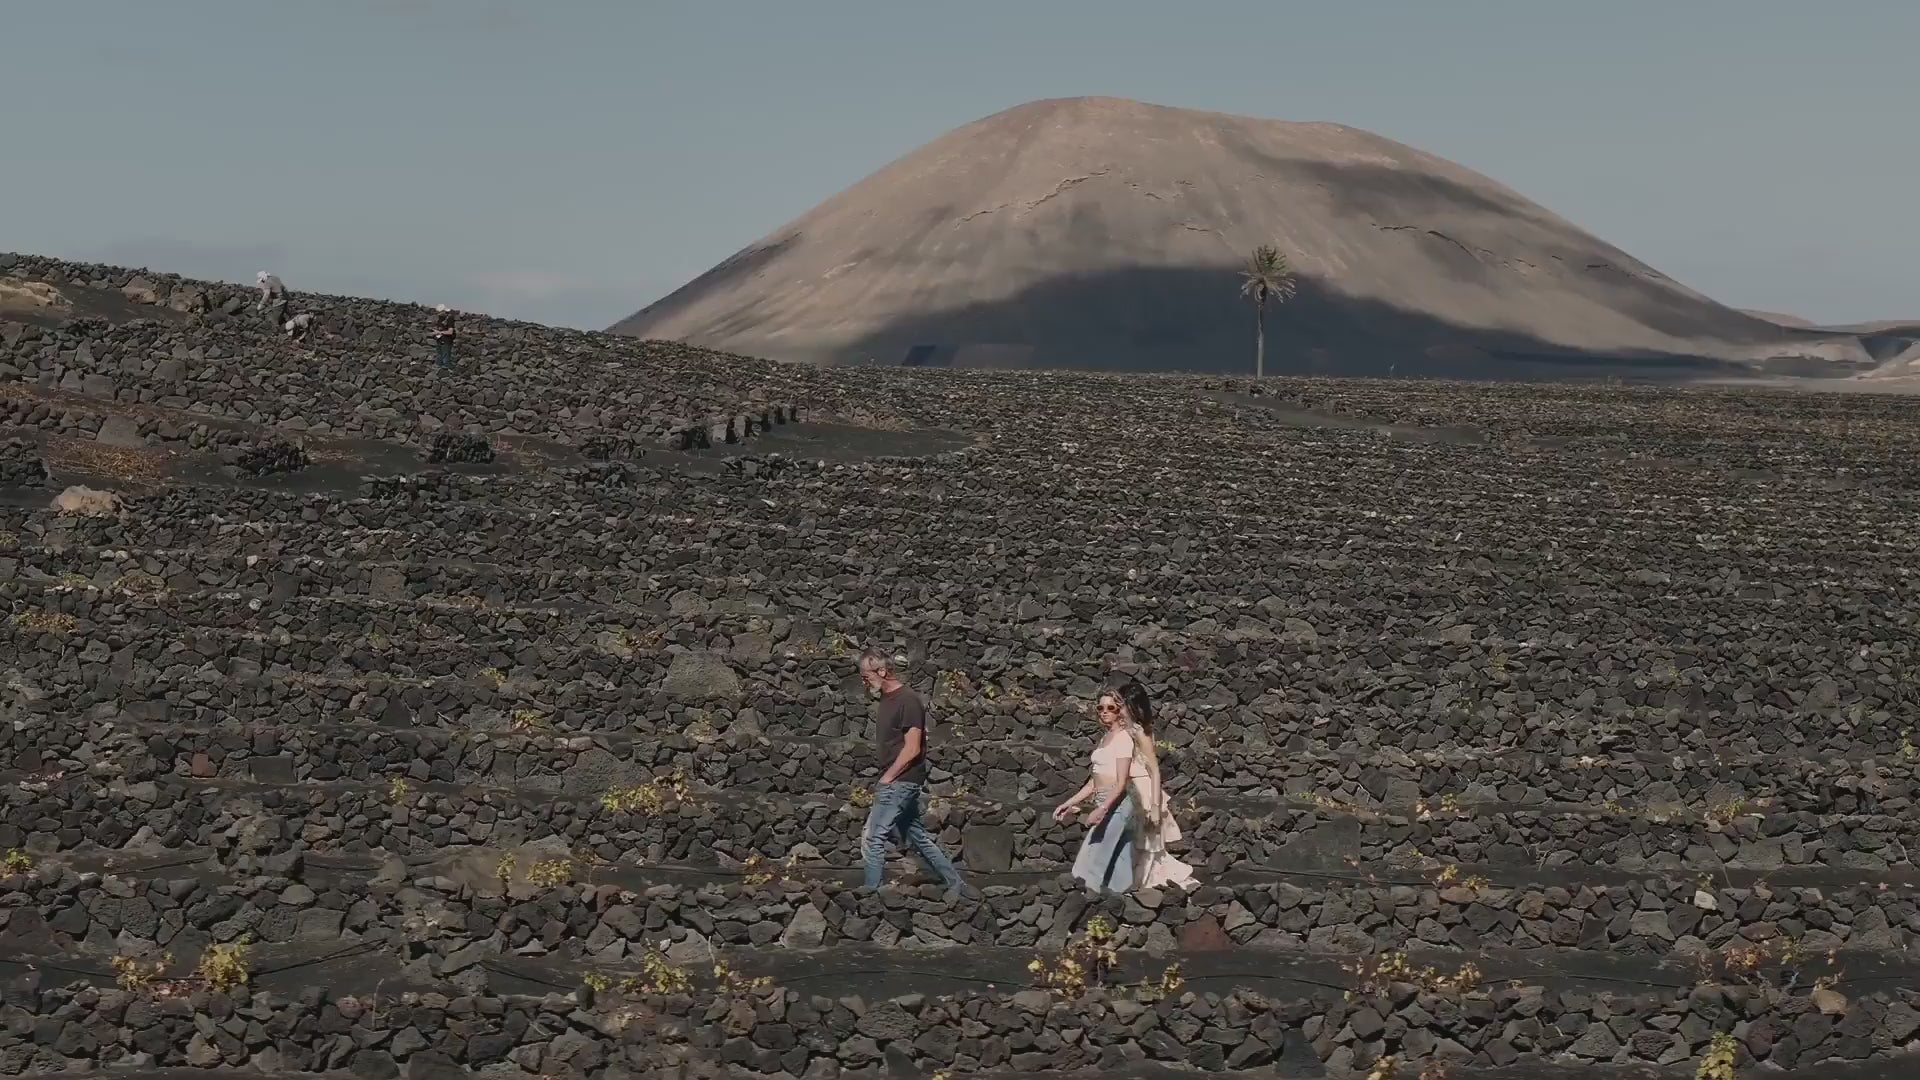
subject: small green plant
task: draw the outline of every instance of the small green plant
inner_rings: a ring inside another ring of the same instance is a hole
[[[802,658],[813,659],[824,657],[842,658],[850,654],[854,640],[842,634],[829,632],[818,640],[804,640],[790,645],[791,654]]]
[[[144,960],[124,955],[116,955],[111,958],[110,963],[115,973],[115,981],[123,989],[136,994],[148,992],[162,978],[165,968],[172,960],[171,953],[166,953],[155,959]]]
[[[701,744],[711,743],[720,737],[712,721],[712,714],[705,709],[694,709],[689,712],[687,721],[681,732],[691,741]]]
[[[1708,805],[1702,812],[1704,820],[1722,829],[1729,827],[1733,821],[1747,812],[1747,802],[1739,797]]]
[[[235,942],[209,945],[200,960],[196,971],[210,989],[220,993],[244,985],[251,979],[247,962],[248,936],[244,935]]]
[[[610,650],[619,655],[629,656],[640,651],[658,648],[664,641],[666,636],[661,630],[654,628],[638,632],[623,628],[615,628],[607,632],[605,641]]]
[[[675,964],[661,950],[649,948],[641,956],[642,977],[637,980],[630,979],[623,986],[623,990],[658,995],[685,994],[693,988],[691,974],[685,967]]]
[[[7,851],[0,861],[0,872],[7,876],[21,876],[30,873],[33,868],[33,861],[25,850],[18,848],[14,848]]]
[[[391,801],[398,802],[405,800],[410,793],[411,786],[405,777],[396,776],[391,779],[388,788],[388,796]]]
[[[1720,1032],[1713,1035],[1706,1053],[1702,1056],[1695,1073],[1695,1080],[1735,1080],[1736,1041],[1730,1033]]]
[[[14,533],[7,531],[0,531],[0,550],[14,550],[19,546],[17,537]]]
[[[1107,975],[1118,962],[1118,954],[1112,943],[1115,925],[1104,916],[1095,916],[1087,921],[1081,936],[1070,940],[1061,954],[1050,958],[1037,958],[1029,963],[1028,970],[1038,978],[1042,986],[1063,998],[1072,999],[1080,997],[1090,985],[1103,985]]]
[[[57,612],[33,611],[16,614],[13,620],[15,626],[25,632],[46,634],[62,638],[72,633],[77,629],[78,621],[76,617],[69,614]]]
[[[748,857],[742,864],[742,882],[751,887],[761,887],[777,881],[789,881],[791,872],[798,868],[797,855],[790,854],[783,862],[775,863],[756,852]]]
[[[504,852],[496,865],[496,875],[503,890],[511,883],[512,877],[517,865],[517,859],[515,853],[511,851]]]
[[[650,815],[659,813],[664,810],[670,798],[678,803],[689,800],[690,792],[683,769],[677,766],[668,776],[643,784],[612,788],[602,794],[600,801],[603,809],[613,813],[637,813]]]
[[[1144,1002],[1153,1002],[1171,999],[1185,985],[1181,964],[1177,961],[1169,964],[1162,972],[1159,978],[1151,983],[1144,982],[1136,989],[1136,998]]]
[[[1358,809],[1355,805],[1343,799],[1323,792],[1314,791],[1307,793],[1306,798],[1317,808],[1333,813],[1351,813]]]
[[[1730,945],[1718,952],[1703,951],[1696,956],[1696,965],[1699,969],[1699,981],[1703,983],[1716,983],[1726,980],[1754,984],[1763,981],[1762,970],[1773,957],[1773,945],[1762,942]]]
[[[657,945],[648,944],[640,953],[641,974],[625,976],[616,984],[604,976],[589,976],[583,981],[598,994],[611,988],[626,997],[647,996],[667,996],[691,993],[696,985],[692,970],[673,961],[663,952],[670,942],[663,940]],[[772,986],[771,977],[744,977],[715,954],[712,959],[712,972],[715,990],[726,996],[738,996],[765,990]]]
[[[1461,877],[1458,865],[1450,864],[1442,869],[1435,879],[1436,888],[1463,888],[1477,893],[1489,888],[1489,882],[1484,876],[1476,875]]]
[[[511,715],[511,726],[514,731],[526,734],[546,730],[548,726],[547,719],[540,711],[530,708],[521,708],[514,711]]]
[[[952,701],[962,701],[969,697],[973,690],[973,686],[967,675],[962,671],[948,670],[940,673],[937,679],[937,695]]]
[[[748,977],[739,973],[724,961],[715,956],[712,963],[712,972],[718,991],[729,996],[739,996],[764,991],[772,986],[772,978],[767,976]]]
[[[591,972],[583,976],[583,984],[597,993],[605,993],[613,986],[612,980],[604,974]]]
[[[480,670],[476,676],[479,680],[496,690],[503,686],[507,680],[505,675],[498,669],[494,667],[488,667]]]
[[[1392,983],[1412,984],[1433,993],[1458,994],[1470,990],[1482,981],[1482,972],[1474,963],[1465,963],[1457,971],[1449,973],[1431,966],[1414,967],[1405,951],[1385,951],[1365,957],[1344,969],[1358,980],[1355,990],[1347,992],[1350,999],[1355,993],[1371,995],[1386,991]]]
[[[1739,982],[1758,986],[1770,984],[1774,980],[1765,971],[1771,965],[1793,969],[1798,982],[1808,973],[1799,966],[1811,958],[1802,939],[1792,936],[1785,936],[1762,942],[1731,944],[1718,951],[1703,951],[1696,956],[1697,980],[1702,983]],[[1814,987],[1831,989],[1840,982],[1838,970],[1811,979]],[[1839,952],[1835,947],[1824,954],[1827,967],[1838,968]],[[1755,885],[1756,893],[1765,889],[1765,882]]]
[[[574,872],[574,861],[571,857],[536,860],[528,866],[525,879],[528,883],[540,888],[549,888],[563,884],[571,880]]]
[[[1909,727],[1902,730],[1901,734],[1900,755],[1903,760],[1912,761],[1920,756],[1920,750],[1916,749],[1911,737],[1912,729]]]
[[[613,865],[590,848],[583,848],[575,853],[574,859],[586,882],[593,885],[596,873]]]
[[[74,589],[89,589],[92,585],[91,580],[85,575],[74,572],[65,572],[60,575],[60,581],[63,586]]]
[[[971,787],[964,783],[956,783],[949,792],[944,795],[935,795],[928,798],[926,804],[926,813],[932,815],[943,811],[958,801],[966,798],[971,795]]]
[[[850,789],[847,801],[848,805],[856,809],[868,809],[872,807],[874,800],[874,791],[869,787],[856,785]]]
[[[116,579],[113,585],[114,590],[124,595],[136,597],[157,598],[167,594],[168,588],[164,580],[154,575],[136,570],[125,574]]]

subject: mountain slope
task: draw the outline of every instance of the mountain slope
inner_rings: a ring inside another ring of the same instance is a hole
[[[610,329],[784,359],[831,362],[1240,370],[1250,364],[1252,316],[1237,296],[1237,268],[1254,245],[1273,241],[1289,254],[1302,279],[1299,298],[1271,316],[1268,352],[1273,369],[1497,373],[1634,359],[1684,368],[1805,358],[1821,369],[1866,359],[1851,336],[1783,327],[1715,303],[1480,174],[1402,144],[1341,125],[1263,120],[1098,97],[1032,102],[955,129],[873,174]]]

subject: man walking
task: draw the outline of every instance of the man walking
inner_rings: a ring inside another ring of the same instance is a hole
[[[911,846],[925,864],[949,888],[973,896],[953,864],[921,823],[921,794],[927,778],[927,738],[925,706],[918,694],[898,679],[892,659],[882,652],[866,651],[857,660],[858,671],[868,690],[880,697],[876,713],[876,741],[880,771],[863,837],[865,886],[876,889],[881,883],[890,840]]]

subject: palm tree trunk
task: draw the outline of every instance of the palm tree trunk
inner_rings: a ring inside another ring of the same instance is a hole
[[[1263,378],[1264,374],[1264,305],[1256,305],[1256,378]]]

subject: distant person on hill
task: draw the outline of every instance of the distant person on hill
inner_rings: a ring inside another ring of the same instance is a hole
[[[1103,730],[1091,754],[1091,777],[1083,787],[1053,810],[1054,821],[1065,822],[1090,797],[1094,804],[1083,819],[1089,827],[1072,869],[1073,876],[1098,893],[1122,893],[1141,888],[1176,885],[1184,889],[1197,885],[1192,868],[1167,852],[1166,843],[1182,838],[1163,789],[1152,731],[1151,701],[1142,685],[1131,681],[1103,692],[1096,701],[1096,716]]]
[[[261,292],[260,297],[256,305],[256,309],[265,308],[269,302],[277,299],[284,300],[286,296],[286,292],[283,282],[277,276],[262,270],[257,273],[256,280]]]
[[[453,362],[453,351],[456,332],[455,315],[446,304],[438,304],[434,318],[432,334],[436,343],[436,366],[444,368],[452,367]]]
[[[289,338],[296,340],[302,340],[309,332],[315,317],[310,313],[303,312],[293,316],[285,322],[284,329]]]
[[[861,653],[856,665],[864,685],[880,699],[876,714],[876,744],[880,772],[863,835],[865,886],[876,889],[882,881],[886,856],[891,840],[913,848],[925,865],[950,888],[968,896],[973,892],[921,822],[921,794],[928,777],[926,707],[918,694],[899,680],[894,659],[878,651]]]

